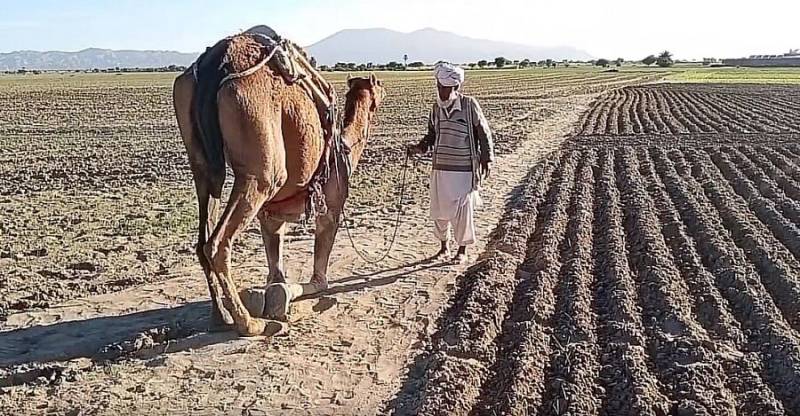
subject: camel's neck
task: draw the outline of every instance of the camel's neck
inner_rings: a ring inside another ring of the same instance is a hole
[[[351,150],[350,154],[352,169],[355,169],[362,155],[368,140],[369,117],[369,113],[368,103],[364,102],[366,100],[359,100],[354,103],[352,114],[346,114],[343,126],[343,139]]]

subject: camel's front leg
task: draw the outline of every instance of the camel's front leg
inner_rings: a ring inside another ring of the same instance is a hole
[[[287,224],[283,221],[271,218],[267,212],[262,211],[259,216],[262,238],[264,243],[268,263],[269,273],[266,283],[266,287],[273,283],[285,283],[286,279],[285,268],[283,258],[283,239]]]
[[[310,283],[314,286],[315,292],[326,290],[328,287],[328,281],[327,274],[330,256],[332,251],[339,225],[341,210],[331,209],[327,214],[317,218],[316,225],[314,253],[314,269],[312,278]]]
[[[327,272],[329,259],[332,250],[339,224],[340,210],[329,210],[328,214],[317,218],[316,223],[314,254],[314,271],[310,283],[274,283],[267,286],[265,290],[263,300],[264,316],[270,319],[286,320],[290,303],[300,297],[316,294],[328,288]],[[257,296],[252,296],[248,302],[250,309],[258,311],[261,306],[258,302]]]

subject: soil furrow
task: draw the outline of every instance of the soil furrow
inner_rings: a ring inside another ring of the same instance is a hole
[[[663,92],[670,97],[674,103],[678,105],[681,113],[686,120],[690,123],[690,131],[693,133],[705,133],[716,132],[707,124],[705,116],[698,116],[692,107],[691,103],[686,97],[684,92],[668,91]]]
[[[742,361],[758,369],[774,394],[788,408],[795,412],[800,411],[800,373],[796,369],[800,362],[800,342],[765,289],[755,271],[743,252],[731,239],[700,184],[695,181],[691,174],[691,168],[677,151],[672,151],[670,156],[678,161],[676,165],[663,149],[657,149],[653,154],[657,170],[697,247],[705,267],[713,274],[718,288],[728,302],[732,311],[748,337],[748,350],[758,352],[758,358],[746,354]],[[776,404],[770,400],[768,392],[758,392],[750,398],[763,400],[763,411],[776,408]],[[771,414],[783,414],[772,410]]]
[[[563,164],[564,154],[534,168],[517,191],[500,224],[493,233],[484,260],[469,269],[457,282],[458,288],[448,309],[444,312],[437,325],[438,330],[432,335],[430,343],[419,362],[416,376],[399,395],[393,412],[398,415],[434,415],[467,414],[480,394],[480,388],[487,375],[487,368],[495,361],[496,342],[504,317],[512,304],[513,294],[518,281],[517,269],[527,255],[526,242],[534,229],[539,210],[545,201],[545,196],[565,174]]]
[[[755,184],[730,160],[728,153],[716,152],[711,156],[714,162],[739,196],[741,196],[758,218],[787,249],[794,255],[795,259],[800,258],[800,230],[790,221],[780,213],[778,207],[773,201],[766,198],[761,195],[760,187]],[[732,148],[723,148],[722,151],[732,152]]]
[[[516,287],[509,312],[502,326],[502,332],[498,340],[499,349],[496,362],[490,369],[491,376],[484,387],[481,401],[475,408],[475,412],[482,414],[489,411],[504,415],[516,415],[541,405],[543,399],[547,359],[551,353],[550,346],[551,323],[555,305],[555,287],[561,265],[560,258],[560,245],[564,238],[568,222],[567,210],[571,202],[580,153],[572,151],[564,164],[564,169],[557,184],[553,186],[529,242],[527,258],[518,269],[519,282]]]
[[[624,205],[624,224],[630,264],[637,266],[633,274],[638,284],[639,302],[648,336],[648,341],[663,383],[671,390],[671,398],[676,402],[676,413],[707,414],[730,414],[734,408],[732,395],[723,384],[723,370],[714,353],[705,346],[709,344],[706,333],[692,318],[691,298],[663,238],[653,204],[640,176],[638,163],[631,148],[623,148],[616,151],[617,180]]]
[[[596,284],[594,290],[594,308],[598,317],[598,342],[601,348],[601,381],[606,392],[601,414],[608,415],[634,414],[647,415],[664,415],[672,413],[672,404],[663,392],[663,388],[653,374],[649,365],[651,361],[646,348],[641,317],[637,310],[637,295],[627,260],[619,190],[617,189],[614,168],[613,152],[607,149],[599,155],[599,168],[595,177],[594,250]]]
[[[555,313],[553,318],[554,332],[551,338],[551,355],[546,378],[547,388],[541,409],[529,409],[530,414],[597,414],[602,399],[602,390],[598,388],[599,357],[596,335],[596,318],[591,310],[592,292],[592,261],[593,241],[592,236],[594,180],[592,167],[596,160],[596,152],[589,150],[582,155],[583,165],[579,171],[573,201],[568,214],[570,220],[566,237],[562,243],[562,266],[556,290],[557,296]]]
[[[731,120],[725,120],[721,114],[706,104],[701,101],[699,97],[702,93],[687,92],[683,95],[687,101],[695,111],[696,116],[705,118],[707,122],[713,125],[715,132],[729,133],[734,131],[729,126]]]
[[[619,110],[619,104],[621,97],[620,91],[618,89],[611,92],[609,98],[610,103],[608,111],[606,115],[606,125],[605,134],[620,134],[619,127],[619,122],[618,122],[620,113]]]
[[[774,397],[773,391],[780,391],[785,382],[797,379],[797,375],[793,374],[792,365],[800,359],[800,352],[797,341],[760,284],[757,277],[741,252],[722,230],[719,219],[714,216],[713,209],[700,189],[690,187],[685,179],[689,172],[679,173],[663,149],[658,148],[650,150],[658,174],[679,213],[689,235],[693,239],[704,266],[712,273],[716,286],[728,303],[733,314],[740,323],[747,337],[748,347],[743,355],[732,356],[732,360],[742,363],[741,367],[758,371],[771,388],[753,392],[746,381],[735,374],[729,374],[733,382],[741,381],[747,394],[738,398],[738,405],[769,414],[783,414],[782,404]],[[772,350],[781,350],[783,345],[793,345],[796,352],[787,352],[781,357],[773,356]],[[772,341],[772,345],[762,343],[765,336]],[[765,368],[760,367],[762,358],[766,363]],[[751,411],[745,414],[755,414]]]
[[[626,87],[619,92],[623,97],[617,108],[617,112],[619,113],[617,133],[621,134],[633,134],[632,124],[634,119],[631,116],[633,101],[633,95],[630,90],[630,87]]]
[[[720,344],[715,350],[717,358],[721,363],[725,371],[724,383],[733,394],[738,414],[756,414],[765,409],[779,411],[780,407],[759,373],[759,369],[750,362],[743,359],[746,348],[746,338],[739,324],[728,308],[727,302],[715,285],[714,277],[703,265],[696,245],[688,234],[679,214],[669,195],[665,185],[657,174],[650,153],[644,150],[638,154],[643,177],[650,186],[650,192],[659,211],[662,232],[675,261],[694,298],[694,311],[699,321]],[[754,400],[753,395],[758,394],[760,399]]]
[[[721,100],[716,96],[708,94],[698,94],[697,97],[698,101],[709,108],[711,113],[712,112],[719,115],[723,119],[730,130],[737,133],[747,133],[755,131],[752,126],[743,124],[745,121],[740,119],[735,112],[733,112],[721,104],[723,100]]]
[[[766,172],[769,177],[777,183],[786,195],[795,201],[800,202],[800,187],[797,182],[800,181],[800,169],[797,164],[771,147],[761,145],[758,149],[744,148],[742,150],[750,160]]]
[[[796,329],[800,328],[800,280],[800,264],[774,237],[751,211],[745,201],[726,185],[727,181],[721,173],[714,165],[707,153],[698,151],[686,155],[691,162],[693,174],[717,209],[725,227],[730,233],[736,243],[744,252],[759,272],[762,281],[791,326]]]
[[[641,91],[637,88],[628,87],[626,93],[632,96],[633,101],[631,106],[629,110],[629,116],[631,123],[632,133],[639,134],[643,133],[644,129],[642,120],[640,117],[639,107],[641,106],[642,96]]]
[[[786,195],[776,182],[771,179],[772,176],[779,176],[783,173],[775,171],[777,169],[769,165],[766,170],[757,167],[748,156],[739,149],[744,149],[747,154],[751,155],[755,154],[752,148],[744,146],[736,148],[728,148],[729,153],[736,164],[761,193],[766,197],[773,201],[786,218],[790,220],[796,225],[800,224],[800,203],[789,198]],[[764,147],[760,152],[765,153],[771,149]]]
[[[688,235],[677,209],[669,197],[666,187],[657,174],[650,153],[657,150],[652,148],[641,149],[638,155],[639,159],[640,169],[645,181],[649,184],[648,188],[657,210],[663,236],[671,251],[673,259],[694,298],[694,313],[701,325],[711,334],[721,339],[732,341],[738,345],[743,342],[744,336],[739,325],[727,307],[727,303],[714,284],[714,278],[708,270],[704,268],[696,246]]]

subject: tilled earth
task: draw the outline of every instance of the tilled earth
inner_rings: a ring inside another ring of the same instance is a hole
[[[0,201],[0,293],[0,326],[9,313],[51,307],[65,300],[112,292],[176,276],[173,271],[196,263],[193,250],[196,216],[195,198],[186,156],[179,136],[172,107],[171,88],[175,74],[138,74],[110,75],[63,74],[57,75],[0,77]],[[395,204],[405,145],[422,137],[433,95],[429,72],[381,73],[388,94],[358,172],[348,205],[357,228],[366,223],[388,232],[393,211]],[[617,86],[641,83],[661,76],[643,72],[537,71],[470,71],[466,92],[479,98],[495,132],[499,155],[513,151],[518,141],[576,95],[600,92]],[[425,164],[416,164],[409,173],[409,196],[423,195],[427,188]],[[346,73],[327,74],[343,98]],[[239,242],[238,249],[258,249],[259,238]],[[405,204],[416,205],[418,198],[410,198]]]
[[[233,333],[207,333],[207,288],[192,251],[196,217],[193,191],[169,98],[172,75],[50,75],[33,77],[0,77],[0,95],[9,111],[0,113],[0,208],[9,213],[0,220],[0,414],[123,414],[196,412],[258,414],[258,409],[289,414],[373,414],[400,384],[406,357],[418,348],[418,338],[430,332],[460,268],[427,263],[425,258],[438,247],[431,241],[427,216],[427,162],[412,164],[398,241],[388,261],[374,267],[359,260],[342,231],[332,258],[333,290],[324,297],[292,304],[290,333],[271,339],[237,339]],[[499,155],[478,221],[480,240],[501,216],[503,199],[529,168],[561,143],[596,93],[659,79],[664,73],[627,71],[613,74],[573,68],[559,70],[469,71],[466,92],[477,96],[495,133]],[[391,231],[404,145],[420,138],[433,97],[429,72],[380,73],[388,92],[348,203],[350,226],[359,247],[373,257],[380,254]],[[264,284],[265,263],[261,238],[254,226],[237,241],[233,260],[237,281],[244,286]],[[287,265],[292,280],[305,280],[310,272],[311,242],[306,231],[295,227],[287,237]],[[344,73],[329,76],[342,92]]]
[[[557,154],[532,168],[526,180],[519,185],[483,259],[458,279],[457,289],[423,352],[416,357],[402,389],[386,409],[396,414],[455,415],[569,414],[574,415],[769,415],[800,414],[800,147],[797,143],[798,87],[649,85],[620,88],[599,98],[583,119],[580,134],[565,143]]]

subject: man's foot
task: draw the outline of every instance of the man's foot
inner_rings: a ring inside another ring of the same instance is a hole
[[[441,247],[439,251],[432,257],[432,260],[440,259],[447,255],[448,251],[447,243],[448,242],[445,241],[441,242]]]
[[[460,246],[454,258],[453,259],[453,264],[460,265],[466,263],[467,258],[466,253],[466,246]]]

